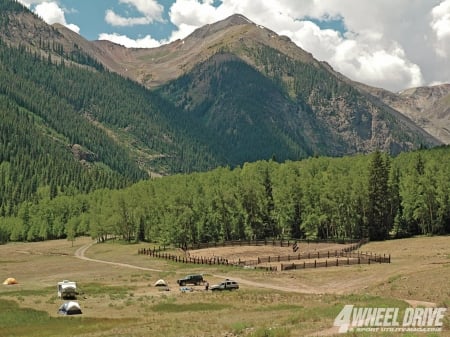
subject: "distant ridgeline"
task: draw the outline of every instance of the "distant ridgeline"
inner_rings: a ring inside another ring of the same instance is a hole
[[[226,240],[277,238],[342,239],[370,238],[376,240],[420,234],[450,234],[450,147],[441,147],[402,154],[394,158],[378,152],[368,155],[339,158],[316,158],[280,164],[273,161],[257,161],[234,169],[218,168],[206,173],[182,174],[141,182],[121,190],[101,189],[88,194],[50,198],[42,194],[38,200],[21,204],[17,216],[0,218],[1,241],[36,240],[63,238],[74,240],[77,235],[89,235],[100,240],[115,236],[131,242],[143,240],[163,243],[186,244],[201,242],[220,242]],[[0,178],[5,179],[1,170]]]

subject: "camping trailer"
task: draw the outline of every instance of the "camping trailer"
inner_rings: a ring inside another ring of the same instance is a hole
[[[77,289],[76,282],[65,280],[63,281],[58,283],[57,290],[58,288],[58,297],[63,299],[70,298],[76,298],[77,293]]]

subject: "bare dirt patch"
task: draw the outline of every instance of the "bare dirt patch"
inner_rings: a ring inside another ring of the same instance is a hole
[[[259,257],[261,258],[271,256],[271,257],[282,256],[290,256],[294,257],[300,254],[303,256],[309,253],[314,257],[314,254],[318,252],[322,253],[329,252],[333,253],[341,251],[343,249],[351,246],[347,244],[321,243],[316,243],[312,242],[310,243],[303,243],[299,244],[299,250],[295,253],[291,247],[283,247],[267,244],[269,245],[253,246],[237,246],[217,247],[194,250],[190,250],[189,253],[192,258],[194,256],[208,258],[220,258],[227,259],[231,262],[251,260],[255,260]]]

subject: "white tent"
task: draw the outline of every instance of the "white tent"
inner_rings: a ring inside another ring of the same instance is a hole
[[[167,287],[167,284],[165,280],[161,279],[159,279],[159,280],[155,282],[154,286],[157,287]]]
[[[65,303],[61,305],[58,311],[59,314],[68,315],[82,314],[81,309],[79,303],[74,301],[68,301],[70,302],[65,302]]]

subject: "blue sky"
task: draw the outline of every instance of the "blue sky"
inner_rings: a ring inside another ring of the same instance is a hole
[[[215,22],[235,13],[243,14],[251,20],[280,34],[289,36],[297,45],[311,53],[319,60],[328,62],[333,68],[354,80],[393,91],[424,85],[430,85],[450,82],[450,0],[258,0],[18,0],[50,24],[57,22],[65,25],[89,40],[104,39],[129,47],[152,48],[186,36],[198,27]]]
[[[99,34],[101,33],[126,35],[132,39],[138,39],[150,34],[156,40],[167,39],[176,27],[171,24],[168,14],[168,10],[174,1],[168,0],[158,1],[163,9],[161,16],[163,21],[156,20],[147,24],[138,24],[126,26],[115,26],[106,22],[105,17],[107,11],[111,10],[121,16],[138,18],[144,16],[135,7],[129,4],[116,1],[106,0],[65,0],[60,2],[64,7],[68,9],[66,16],[66,21],[74,24],[80,27],[80,34],[89,40],[94,40],[99,38]]]

